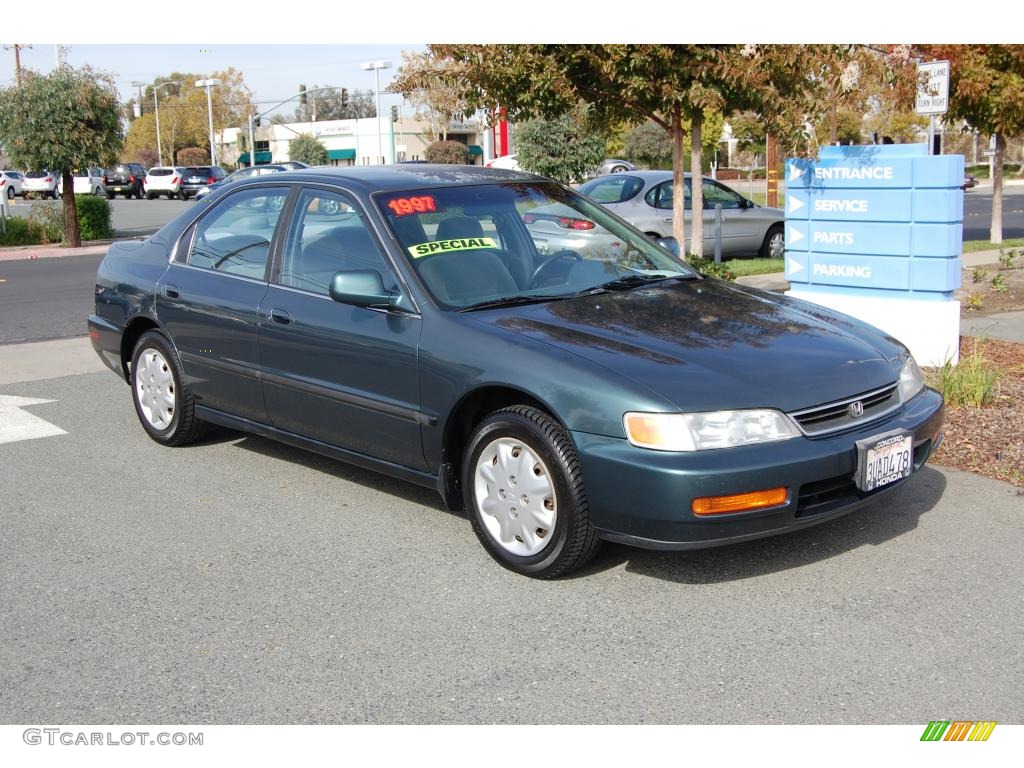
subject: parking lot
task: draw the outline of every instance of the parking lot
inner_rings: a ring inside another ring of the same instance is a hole
[[[447,512],[433,493],[266,440],[221,430],[190,449],[161,449],[137,425],[128,387],[94,360],[86,338],[0,346],[0,395],[48,400],[21,409],[58,427],[65,434],[0,443],[4,493],[0,497],[0,715],[4,722],[381,723],[916,723],[945,716],[1018,722],[1024,717],[1021,596],[1024,500],[1010,485],[929,466],[884,500],[827,525],[781,537],[706,551],[661,554],[608,544],[578,577],[543,583],[505,572],[482,551],[465,517]]]

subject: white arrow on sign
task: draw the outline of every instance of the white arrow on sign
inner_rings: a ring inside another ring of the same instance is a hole
[[[66,434],[66,431],[40,418],[22,410],[22,407],[52,403],[57,401],[44,399],[0,395],[0,444]]]
[[[795,243],[805,239],[805,235],[799,230],[795,227],[791,227],[790,232],[790,242]]]
[[[791,259],[789,263],[790,265],[789,274],[795,274],[803,270],[805,266],[795,259]]]
[[[791,213],[800,210],[806,205],[801,201],[794,195],[788,195],[789,205],[788,213]]]
[[[802,177],[805,170],[803,166],[796,164],[790,164],[790,172],[789,181],[793,181]]]

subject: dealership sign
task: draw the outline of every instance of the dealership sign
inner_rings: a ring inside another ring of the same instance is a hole
[[[937,364],[956,358],[959,332],[959,305],[953,293],[960,286],[963,206],[963,157],[958,155],[929,156],[925,145],[825,147],[817,160],[791,159],[786,162],[786,276],[791,284],[791,294],[851,314],[889,332],[906,343],[922,364]]]

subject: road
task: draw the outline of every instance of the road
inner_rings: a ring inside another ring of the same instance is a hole
[[[196,203],[191,201],[167,200],[161,197],[153,201],[117,198],[111,202],[113,226],[118,237],[142,236],[150,234],[172,218]],[[965,193],[964,212],[964,240],[988,240],[990,235],[992,198],[989,187],[980,187]],[[1024,187],[1008,187],[1004,189],[1003,224],[1003,239],[1024,238]],[[35,201],[23,201],[16,199],[10,210],[16,215],[24,215]],[[742,192],[746,192],[745,182],[729,182]]]
[[[90,305],[97,256],[0,264],[0,395],[53,400],[23,409],[56,425],[65,434],[0,445],[0,527],[0,722],[385,723],[923,723],[941,716],[1020,722],[1024,716],[1021,602],[1024,497],[1008,484],[928,466],[887,499],[833,523],[791,535],[703,552],[658,554],[609,544],[580,576],[548,584],[506,573],[484,554],[463,515],[447,513],[434,493],[266,440],[222,430],[190,449],[163,449],[147,438],[135,418],[128,387],[97,361],[86,338],[16,344],[6,342],[79,334]]]
[[[165,449],[150,441],[136,421],[127,386],[96,361],[70,370],[53,351],[85,340],[0,347],[0,367],[9,374],[0,394],[53,400],[25,409],[67,433],[0,446],[4,493],[0,495],[0,722],[89,723],[923,723],[945,717],[1019,722],[1024,718],[1021,598],[1024,500],[1010,485],[928,466],[885,500],[835,522],[786,536],[717,549],[687,553],[654,553],[609,544],[578,577],[543,583],[505,572],[482,551],[465,517],[445,511],[434,493],[259,438],[221,430],[193,448]],[[20,382],[16,370],[49,363],[51,378]]]
[[[0,261],[0,344],[40,340],[83,335],[87,333],[86,318],[94,311],[94,291],[96,271],[103,255],[34,260]]]

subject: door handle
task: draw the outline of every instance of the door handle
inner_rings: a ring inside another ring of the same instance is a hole
[[[164,295],[169,298],[180,298],[180,290],[177,285],[169,284],[165,284],[164,289]]]
[[[272,308],[269,314],[270,319],[274,322],[281,325],[288,325],[293,321],[290,315],[286,310],[278,308]]]

